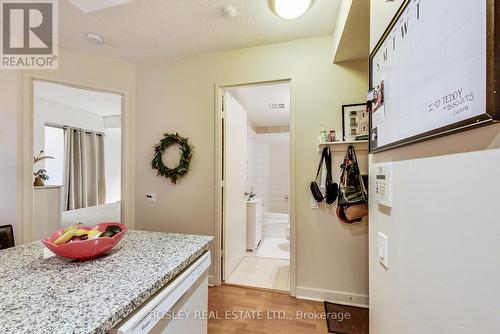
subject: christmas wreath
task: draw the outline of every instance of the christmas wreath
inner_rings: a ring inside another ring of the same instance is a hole
[[[191,159],[192,159],[193,147],[189,143],[187,138],[181,136],[177,133],[174,134],[166,133],[163,138],[158,144],[154,146],[155,153],[152,162],[152,168],[157,170],[157,176],[162,176],[166,178],[170,178],[174,184],[177,182],[178,178],[182,177],[188,173]],[[163,162],[163,153],[168,147],[175,144],[179,144],[181,153],[180,160],[178,166],[174,168],[167,167]]]

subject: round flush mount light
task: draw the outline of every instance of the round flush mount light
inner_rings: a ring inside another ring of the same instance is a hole
[[[87,40],[95,44],[99,44],[99,45],[104,43],[104,40],[102,36],[98,34],[94,33],[87,33],[86,36]]]
[[[270,6],[274,13],[282,18],[290,20],[295,19],[303,15],[310,7],[312,3],[312,0],[270,0]]]

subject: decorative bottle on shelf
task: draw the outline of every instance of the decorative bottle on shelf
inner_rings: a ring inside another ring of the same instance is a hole
[[[253,200],[256,196],[255,191],[254,193],[254,189],[253,185],[250,189],[249,200]]]
[[[322,125],[320,132],[320,134],[319,139],[320,143],[326,143],[328,139],[328,135],[326,129],[325,130],[325,125]]]

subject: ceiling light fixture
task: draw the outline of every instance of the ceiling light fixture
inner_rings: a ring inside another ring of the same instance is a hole
[[[94,33],[88,33],[86,36],[87,40],[95,44],[99,44],[99,45],[104,43],[104,40],[102,36],[98,34]]]
[[[290,20],[295,19],[303,15],[311,7],[312,0],[271,0],[270,3],[275,14],[282,18]]]

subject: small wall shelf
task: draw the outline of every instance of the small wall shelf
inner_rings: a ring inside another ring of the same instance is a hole
[[[345,151],[349,145],[353,145],[356,150],[368,150],[368,140],[360,140],[356,141],[346,141],[330,142],[322,143],[318,144],[318,150],[320,151],[326,146],[332,146],[332,151]]]

